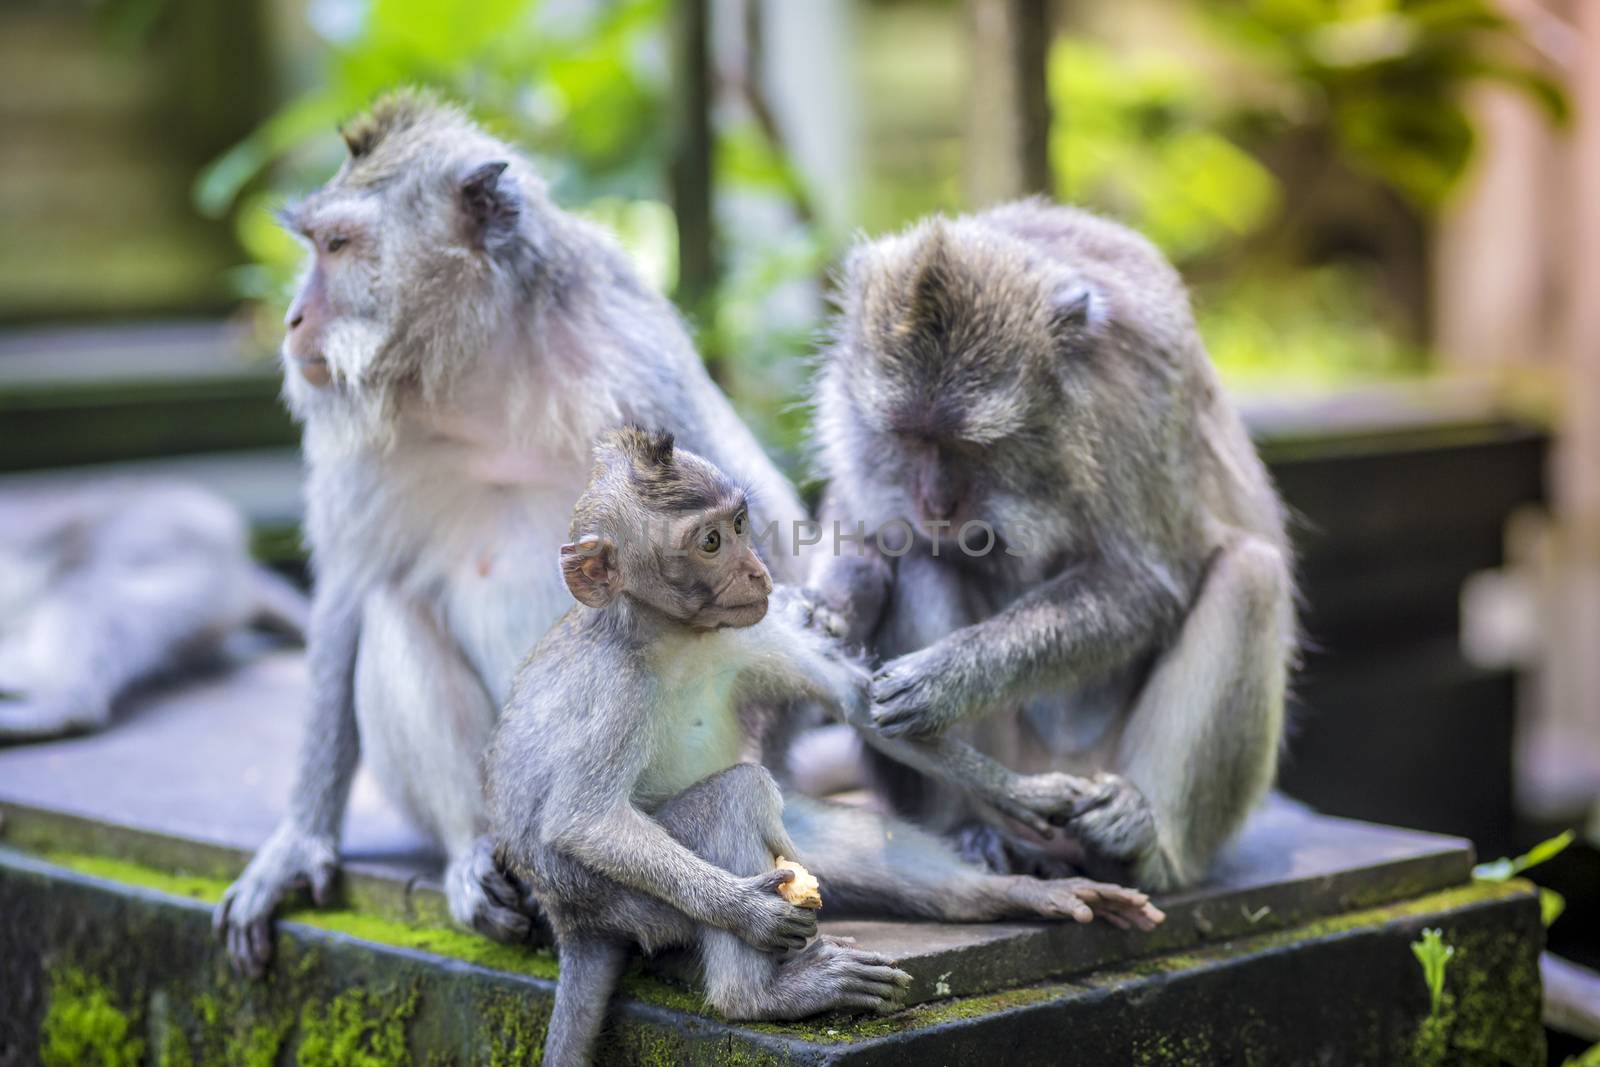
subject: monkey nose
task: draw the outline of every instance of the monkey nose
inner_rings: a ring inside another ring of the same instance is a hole
[[[772,590],[772,580],[765,568],[753,568],[749,573],[749,578],[760,590],[762,595],[770,594]]]

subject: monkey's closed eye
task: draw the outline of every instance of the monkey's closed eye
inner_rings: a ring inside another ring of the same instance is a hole
[[[699,546],[701,551],[708,555],[713,555],[719,550],[721,543],[720,532],[713,528],[705,531]]]
[[[326,244],[326,251],[331,254],[337,252],[345,246],[348,242],[348,238],[341,236],[332,236],[327,239]]]

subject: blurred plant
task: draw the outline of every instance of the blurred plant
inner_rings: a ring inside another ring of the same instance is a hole
[[[1324,388],[1339,381],[1419,374],[1427,364],[1422,348],[1407,342],[1383,306],[1371,272],[1353,264],[1332,264],[1277,274],[1262,271],[1228,278],[1197,287],[1195,296],[1197,324],[1214,361],[1232,386],[1248,389],[1266,386]]]
[[[1487,79],[1524,89],[1557,121],[1565,121],[1568,103],[1559,84],[1539,67],[1517,23],[1489,0],[1228,0],[1199,6],[1228,41],[1253,58],[1277,82],[1293,91],[1244,108],[1273,126],[1325,127],[1343,158],[1427,210],[1440,202],[1464,172],[1473,148],[1473,128],[1461,92],[1470,83]]]
[[[1600,1067],[1600,1044],[1595,1044],[1576,1056],[1564,1058],[1562,1067]]]
[[[1413,340],[1423,329],[1421,224],[1463,175],[1474,141],[1462,91],[1471,82],[1490,79],[1526,90],[1558,122],[1565,119],[1567,103],[1557,83],[1543,72],[1518,28],[1488,0],[1226,0],[1185,6],[1220,45],[1198,63],[1192,51],[1114,48],[1070,35],[1055,42],[1048,71],[1056,122],[1050,134],[1060,197],[1105,211],[1145,232],[1195,280],[1198,319],[1213,356],[1233,383],[1327,385],[1341,379],[1414,373],[1426,367],[1425,351]]]
[[[1563,852],[1575,839],[1575,832],[1569,829],[1561,834],[1537,844],[1527,852],[1514,858],[1502,858],[1477,865],[1472,872],[1475,880],[1487,882],[1502,882],[1518,876],[1531,868],[1546,862]],[[1543,926],[1550,927],[1565,910],[1566,901],[1563,895],[1554,890],[1541,886],[1539,890]]]
[[[1056,43],[1049,60],[1050,94],[1058,120],[1050,132],[1058,196],[1065,201],[1093,205],[1136,227],[1178,260],[1191,258],[1256,231],[1269,218],[1278,200],[1277,180],[1258,161],[1219,132],[1229,116],[1229,104],[1197,69],[1173,56],[1151,54],[1130,58],[1086,39],[1068,37]]]

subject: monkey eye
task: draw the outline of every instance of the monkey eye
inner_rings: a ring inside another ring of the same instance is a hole
[[[721,543],[720,532],[714,528],[705,530],[699,546],[702,552],[709,555],[715,554],[719,550]]]
[[[326,242],[326,251],[331,254],[337,252],[345,246],[348,242],[348,238],[336,235],[328,238]]]
[[[741,511],[734,516],[732,527],[735,535],[742,535],[744,531],[746,519],[746,513]]]

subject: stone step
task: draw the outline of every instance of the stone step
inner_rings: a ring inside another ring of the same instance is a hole
[[[1072,980],[924,1003],[884,1018],[825,1017],[791,1025],[732,1024],[706,1013],[696,994],[636,970],[626,976],[597,1059],[604,1064],[1338,1064],[1542,1064],[1537,957],[1542,940],[1536,892],[1524,882],[1465,886],[1303,925],[1112,966]],[[7,961],[7,995],[0,999],[0,1063],[354,1063],[444,1063],[505,1065],[535,1063],[553,998],[556,963],[547,953],[510,950],[464,935],[338,911],[292,916],[280,925],[273,973],[262,983],[232,977],[209,931],[209,905],[221,881],[175,879],[125,863],[85,863],[89,873],[0,848],[0,957]],[[1436,1010],[1410,947],[1424,928],[1438,929],[1453,952]]]

